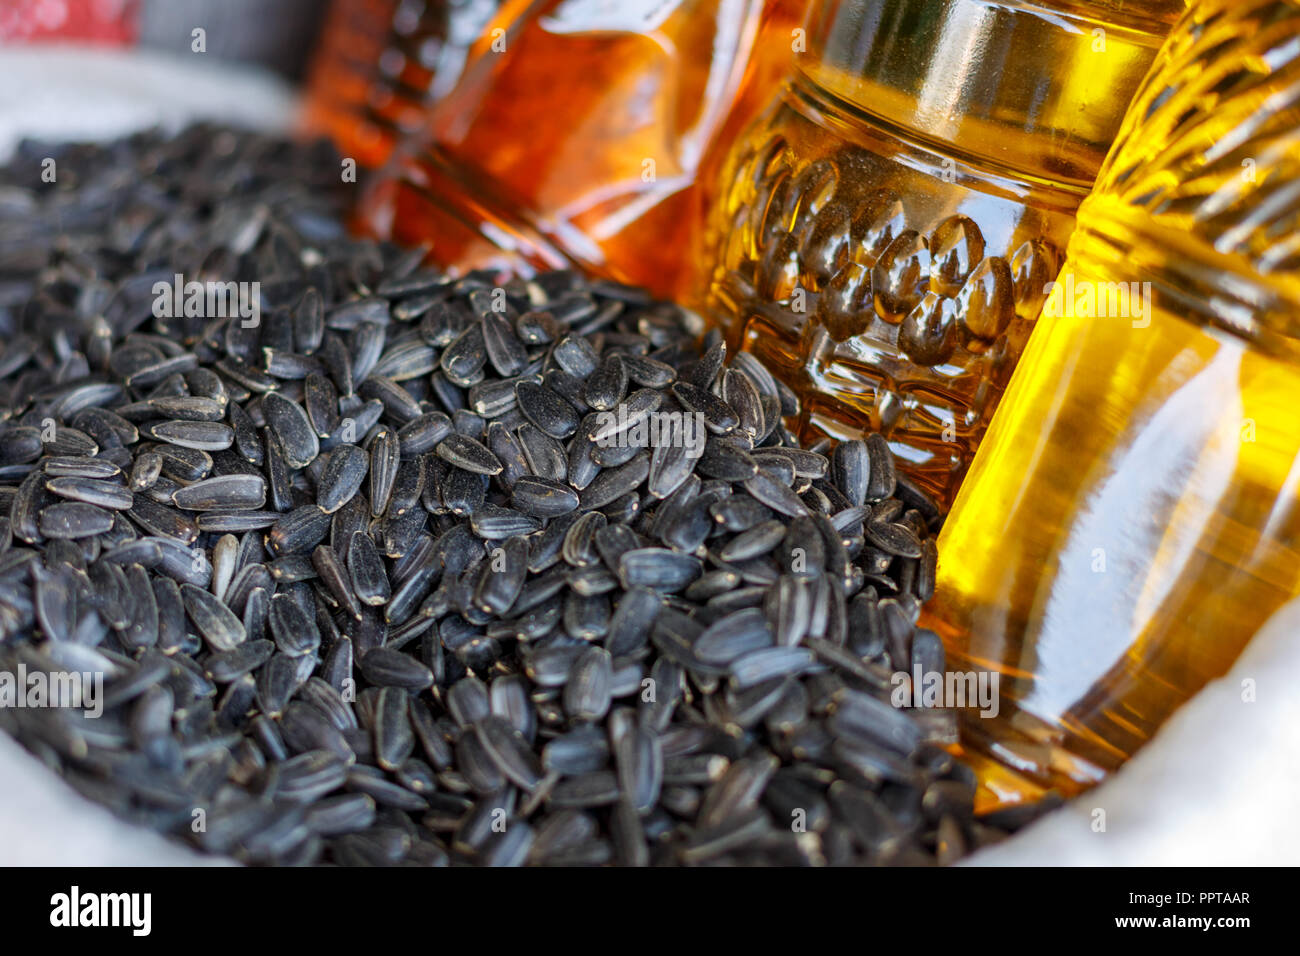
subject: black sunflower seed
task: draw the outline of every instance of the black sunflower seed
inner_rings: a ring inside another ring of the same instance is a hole
[[[318,483],[316,500],[319,507],[331,515],[344,505],[357,493],[365,479],[370,465],[370,457],[361,448],[351,444],[341,444],[331,451],[323,473]]]
[[[354,590],[359,600],[366,605],[379,606],[385,604],[391,595],[391,586],[381,558],[370,535],[364,531],[358,530],[352,534],[347,554],[347,564]]]
[[[579,497],[572,488],[562,482],[525,475],[512,484],[512,504],[526,514],[541,518],[550,518],[571,512],[579,507]]]
[[[790,487],[774,480],[762,472],[743,482],[745,489],[756,499],[778,513],[793,517],[803,516],[809,513],[807,508]]]
[[[268,623],[278,649],[286,655],[299,656],[314,653],[320,646],[321,636],[315,622],[299,605],[286,595],[278,595],[271,600],[268,618]]]
[[[520,410],[529,421],[546,434],[558,439],[567,438],[575,433],[579,424],[579,413],[570,403],[549,388],[529,382],[521,382],[516,387],[516,396]]]
[[[923,551],[921,541],[911,529],[902,524],[883,521],[870,520],[865,525],[865,533],[868,541],[888,554],[906,558],[921,558]]]
[[[111,510],[122,510],[130,508],[134,500],[134,494],[122,485],[114,482],[83,477],[57,477],[46,481],[46,487],[49,492],[60,497],[82,502]]]
[[[672,392],[687,409],[702,414],[707,429],[716,434],[723,434],[737,427],[740,422],[739,416],[726,402],[709,392],[687,382],[678,382],[671,387]]]
[[[878,434],[872,434],[866,439],[865,444],[869,465],[869,473],[865,493],[866,500],[873,502],[893,496],[897,482],[893,456],[884,437]]]
[[[272,431],[279,440],[287,462],[291,468],[304,468],[314,460],[320,451],[319,439],[306,413],[301,406],[276,392],[272,392],[263,397],[262,412],[266,419],[268,429]]]
[[[281,556],[308,552],[326,538],[330,528],[330,515],[314,504],[308,504],[296,509],[278,520],[271,528],[267,536],[267,547],[273,553]]]
[[[605,357],[595,372],[587,379],[583,395],[586,405],[595,410],[609,410],[616,407],[625,394],[629,376],[622,357],[616,352]]]
[[[566,681],[563,700],[566,712],[575,720],[598,720],[604,717],[611,704],[612,662],[608,651],[600,647],[589,647],[575,659]]]
[[[748,351],[735,355],[692,313],[615,282],[544,270],[526,279],[483,270],[450,277],[420,264],[429,251],[348,237],[334,213],[345,198],[323,152],[205,126],[172,139],[150,132],[111,146],[75,147],[74,179],[53,192],[32,189],[26,167],[0,195],[0,221],[18,229],[19,252],[0,250],[0,409],[0,671],[16,663],[105,672],[105,720],[84,728],[58,709],[26,712],[8,727],[92,797],[173,833],[175,812],[207,806],[207,830],[181,838],[249,864],[943,863],[1003,832],[999,816],[974,821],[975,774],[946,748],[957,740],[953,710],[891,706],[891,673],[944,670],[943,643],[916,623],[935,586],[940,508],[895,462],[882,436],[803,447],[783,422],[802,421],[797,395]],[[261,276],[261,322],[151,314],[153,283],[195,269],[214,279]],[[806,834],[788,832],[796,810],[806,812]]]
[[[584,510],[600,509],[639,487],[646,480],[650,467],[650,454],[642,451],[625,464],[601,471],[581,493],[581,504]]]
[[[412,657],[393,649],[380,647],[372,649],[361,658],[360,665],[361,672],[367,681],[377,686],[400,688],[412,691],[422,690],[432,685],[434,676],[429,669]]]
[[[641,389],[629,395],[625,401],[612,410],[597,415],[596,426],[588,434],[589,438],[598,445],[616,444],[618,439],[647,420],[651,413],[658,409],[663,400],[662,392],[651,389]]]
[[[474,593],[475,604],[486,613],[502,617],[510,609],[519,595],[527,574],[528,542],[522,535],[510,538],[500,547],[493,549],[484,563]]]
[[[752,527],[733,538],[719,550],[718,555],[722,560],[727,562],[742,561],[771,552],[786,536],[787,531],[785,522],[770,519]]]
[[[401,454],[405,457],[413,457],[432,450],[445,438],[452,434],[453,430],[450,418],[443,412],[428,412],[406,423],[398,432]]]
[[[383,514],[387,509],[400,464],[400,441],[396,433],[389,429],[383,429],[375,437],[370,450],[370,489],[371,515],[378,516]]]
[[[242,622],[221,602],[209,592],[191,584],[182,584],[180,590],[186,611],[201,635],[216,652],[231,651],[245,640],[245,632]]]
[[[578,379],[585,379],[596,370],[599,360],[598,354],[585,337],[570,335],[557,342],[552,354],[554,359],[561,368]]]
[[[717,621],[704,631],[696,642],[694,649],[701,660],[716,664],[728,664],[750,652],[773,646],[773,634],[763,610],[756,608],[747,608],[735,612]]]
[[[231,475],[206,479],[176,490],[172,495],[172,500],[178,508],[190,511],[203,511],[254,510],[262,507],[266,500],[266,481],[259,475]]]
[[[513,377],[528,365],[528,356],[524,346],[516,336],[511,324],[502,313],[487,312],[482,317],[484,343],[488,358],[496,372],[503,377]]]
[[[489,714],[481,717],[474,723],[474,730],[484,749],[503,774],[516,785],[527,791],[535,789],[542,780],[543,772],[541,762],[524,736],[504,718]]]
[[[53,539],[78,539],[96,536],[108,532],[114,524],[113,512],[89,503],[79,502],[68,502],[46,506],[40,511],[37,523],[40,535]]]
[[[503,469],[502,464],[490,450],[479,441],[463,435],[453,434],[439,442],[435,450],[437,456],[457,468],[474,474],[491,475],[499,474]]]
[[[626,588],[642,587],[658,591],[671,592],[682,590],[698,577],[701,572],[701,562],[694,556],[666,549],[654,548],[643,548],[627,552],[620,558],[620,575]]]

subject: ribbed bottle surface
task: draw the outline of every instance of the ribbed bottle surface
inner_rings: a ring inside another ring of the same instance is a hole
[[[928,612],[956,658],[951,665],[995,668],[1003,674],[1001,713],[996,721],[970,720],[968,741],[994,758],[985,775],[1010,799],[1033,794],[1039,785],[1082,786],[1128,758],[1190,695],[1227,670],[1253,633],[1300,588],[1300,198],[1300,5],[1293,0],[1214,0],[1196,4],[1177,26],[1136,98],[1092,196],[1081,206],[1068,260],[941,535],[938,593]]]

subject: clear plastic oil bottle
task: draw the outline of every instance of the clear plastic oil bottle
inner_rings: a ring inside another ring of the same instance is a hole
[[[950,645],[950,668],[994,668],[1002,673],[1000,715],[994,720],[970,719],[965,740],[985,757],[984,779],[1002,801],[1025,799],[1052,785],[1069,791],[1093,782],[1139,748],[1169,714],[1212,678],[1224,673],[1253,634],[1283,602],[1300,593],[1300,107],[1300,4],[1293,0],[1202,0],[1179,22],[1135,100],[1091,197],[1081,206],[1069,256],[940,537],[939,587],[928,616]]]
[[[1058,271],[1078,204],[1088,192],[1138,83],[1183,4],[1180,0],[996,0],[833,0],[813,5],[807,40],[781,97],[736,144],[713,221],[707,303],[736,343],[756,352],[804,398],[805,431],[849,438],[867,428],[885,433],[902,465],[939,500],[950,502],[1000,398],[1042,303],[1041,289]]]
[[[580,267],[588,272],[643,285],[662,295],[680,294],[692,277],[709,193],[724,144],[765,105],[785,74],[806,0],[537,0],[507,3],[479,42],[459,83],[430,111],[423,128],[369,195],[358,223],[369,233],[413,244],[431,244],[431,261],[446,268]]]

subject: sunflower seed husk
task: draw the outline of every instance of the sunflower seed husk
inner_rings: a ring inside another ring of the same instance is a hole
[[[259,475],[238,474],[208,478],[176,490],[172,495],[172,501],[179,508],[189,511],[207,512],[212,511],[235,511],[260,509],[266,503],[266,481]]]

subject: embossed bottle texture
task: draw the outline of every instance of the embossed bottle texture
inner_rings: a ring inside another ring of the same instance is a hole
[[[713,268],[707,306],[730,330],[733,341],[759,353],[806,399],[804,429],[846,438],[869,428],[884,431],[904,468],[940,499],[950,501],[989,422],[1058,269],[1077,205],[1086,194],[1116,127],[1179,4],[1147,4],[1140,18],[1109,25],[1100,4],[1061,4],[1059,13],[963,0],[937,4],[903,0],[818,4],[807,47],[779,101],[744,134],[724,175],[726,187],[713,219]],[[1099,48],[1093,33],[1105,24],[1114,35]]]

